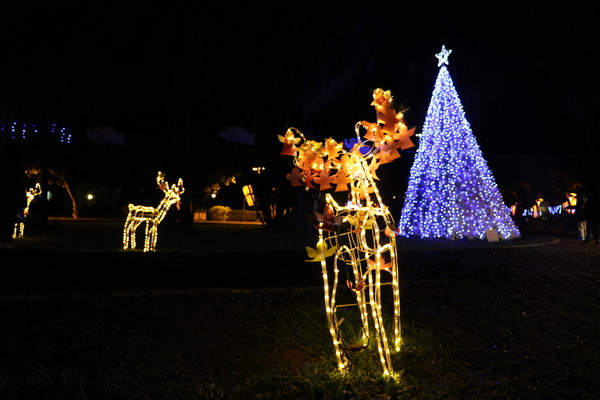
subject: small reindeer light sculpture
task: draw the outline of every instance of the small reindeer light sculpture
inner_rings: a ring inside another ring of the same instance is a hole
[[[23,211],[22,219],[16,222],[14,227],[13,238],[19,238],[24,236],[25,219],[29,213],[29,207],[34,198],[42,193],[40,183],[36,183],[35,186],[26,190],[26,206]]]
[[[325,205],[322,213],[317,213],[318,222],[318,241],[315,248],[306,247],[310,262],[317,262],[321,265],[324,288],[325,310],[339,370],[344,372],[351,366],[347,353],[368,348],[371,336],[375,339],[384,376],[395,376],[391,358],[391,351],[398,351],[401,343],[400,295],[394,222],[389,210],[384,204],[375,183],[377,167],[400,157],[399,150],[414,146],[410,138],[414,133],[414,128],[409,130],[404,123],[403,113],[393,110],[391,92],[376,88],[373,92],[373,104],[377,113],[377,122],[360,121],[356,125],[355,131],[358,141],[350,151],[345,150],[341,144],[330,138],[322,142],[307,140],[301,132],[294,128],[289,128],[284,136],[279,135],[279,140],[284,144],[281,154],[294,156],[294,169],[286,177],[292,185],[325,191]],[[382,289],[383,285],[391,285],[392,298],[390,311],[393,315],[393,338],[390,344],[386,332],[384,315],[385,307]],[[348,191],[348,201],[344,204],[339,204],[330,192],[342,192]],[[347,310],[355,310],[358,315],[351,319],[353,315]],[[364,141],[360,137],[361,129],[365,130]],[[357,323],[360,328],[355,330],[352,323]]]
[[[164,173],[159,171],[156,179],[158,187],[163,191],[165,196],[157,207],[128,204],[129,212],[124,226],[123,237],[123,249],[136,249],[136,231],[141,223],[145,223],[145,231],[144,252],[155,251],[158,232],[158,226],[162,221],[166,215],[170,207],[175,203],[179,208],[180,196],[184,193],[183,180],[179,178],[178,183],[170,185],[164,179]]]

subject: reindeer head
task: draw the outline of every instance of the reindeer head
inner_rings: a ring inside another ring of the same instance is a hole
[[[165,196],[164,200],[169,206],[173,204],[177,203],[177,208],[179,208],[181,197],[185,190],[182,178],[179,178],[177,184],[170,185],[165,179],[165,174],[159,170],[157,177],[157,184],[160,189],[164,192]]]

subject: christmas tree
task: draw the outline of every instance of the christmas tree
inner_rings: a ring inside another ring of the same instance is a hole
[[[419,144],[411,170],[406,194],[397,232],[402,236],[409,237],[455,239],[482,239],[489,238],[510,239],[519,237],[520,233],[511,216],[509,209],[504,203],[494,178],[485,161],[467,120],[460,100],[447,68],[450,51],[443,46],[441,52],[437,54],[439,71],[426,117]]]

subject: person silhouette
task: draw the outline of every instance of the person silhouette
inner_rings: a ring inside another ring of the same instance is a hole
[[[586,242],[590,239],[590,233],[588,227],[588,214],[587,204],[588,198],[583,188],[581,188],[576,191],[577,197],[577,201],[574,208],[575,212],[575,218],[577,227],[578,235],[578,240]]]
[[[591,239],[593,239],[595,244],[600,244],[600,175],[596,174],[588,185],[586,211],[587,209],[588,227],[588,233]]]

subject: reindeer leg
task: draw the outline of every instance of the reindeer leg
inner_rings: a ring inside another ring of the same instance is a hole
[[[371,309],[376,331],[378,349],[383,370],[385,375],[389,376],[394,374],[388,338],[384,324],[382,295],[381,287],[382,283],[381,274],[384,269],[382,265],[386,265],[383,254],[388,254],[390,259],[389,268],[392,275],[392,289],[393,295],[394,333],[393,350],[399,350],[401,341],[400,330],[400,306],[398,277],[395,242],[395,238],[390,236],[390,242],[384,245],[381,244],[381,233],[375,223],[373,226],[373,236],[375,267],[369,272]]]
[[[149,251],[150,243],[150,234],[151,236],[150,229],[150,222],[151,221],[147,220],[144,222],[146,223],[145,228],[145,236],[144,247],[143,251],[145,252]]]
[[[130,246],[130,235],[131,223],[132,223],[131,219],[131,215],[128,215],[128,216],[124,225],[123,234],[123,248],[127,250]]]
[[[372,316],[374,323],[378,350],[384,374],[387,376],[393,374],[393,369],[383,317],[381,295],[381,268],[375,268],[369,272],[369,293]],[[376,254],[376,263],[380,263],[380,255],[378,251]]]
[[[342,371],[347,369],[349,365],[349,361],[343,350],[342,345],[341,337],[339,329],[339,322],[336,315],[336,295],[338,283],[339,270],[337,266],[337,253],[333,265],[333,280],[330,286],[330,279],[328,274],[326,257],[322,247],[320,249],[320,258],[324,288],[324,301],[329,330],[331,335],[338,365],[338,370]],[[327,241],[323,236],[323,231],[319,229],[319,242]]]
[[[391,281],[393,296],[394,329],[394,351],[399,351],[402,343],[401,328],[400,294],[400,290],[398,268],[398,264],[396,256],[396,249],[395,238],[393,238],[389,245],[390,249],[389,253],[391,266],[390,267],[390,272],[392,276],[392,283]]]
[[[137,242],[136,233],[139,226],[143,221],[139,219],[137,219],[132,223],[130,233],[131,231],[131,243],[130,247],[134,250],[137,246]]]
[[[148,251],[155,251],[157,238],[157,228],[156,224],[152,223],[152,225],[149,231]]]

